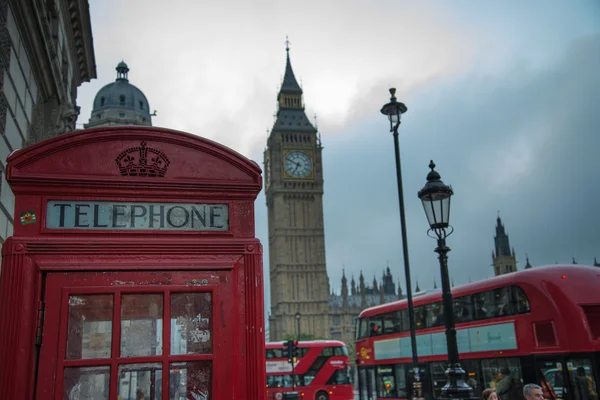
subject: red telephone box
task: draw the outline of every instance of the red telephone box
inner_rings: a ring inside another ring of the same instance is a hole
[[[112,127],[80,131],[63,135],[14,153],[8,158],[7,178],[16,196],[14,234],[4,243],[0,287],[0,399],[181,400],[264,399],[265,365],[262,248],[254,233],[254,201],[262,187],[260,166],[224,146],[191,134],[157,128],[137,127]]]

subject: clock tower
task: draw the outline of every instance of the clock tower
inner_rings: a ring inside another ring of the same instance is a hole
[[[317,131],[305,115],[302,90],[295,77],[290,63],[289,48],[286,44],[287,60],[285,74],[277,99],[278,105],[276,120],[269,136],[264,154],[266,200],[268,212],[270,284],[271,310],[269,321],[271,341],[281,341],[287,333],[296,336],[298,327],[297,313],[299,313],[300,328],[301,334],[309,334],[319,338],[329,337],[328,303],[328,280],[326,266],[324,234],[322,148]]]

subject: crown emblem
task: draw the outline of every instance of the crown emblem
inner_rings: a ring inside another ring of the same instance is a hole
[[[141,142],[140,146],[129,148],[121,152],[116,158],[116,162],[122,176],[137,176],[160,177],[164,177],[170,162],[166,156],[162,151],[152,148],[146,147],[146,142]]]

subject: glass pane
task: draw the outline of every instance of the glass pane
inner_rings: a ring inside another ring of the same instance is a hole
[[[212,297],[211,293],[179,293],[171,295],[171,336],[170,349],[171,355],[192,354],[206,354],[212,352]]]
[[[162,397],[162,363],[148,363],[146,364],[135,364],[119,365],[119,382],[118,391],[120,400],[160,400]]]
[[[434,398],[441,398],[441,389],[446,385],[447,381],[447,377],[445,372],[448,367],[448,362],[432,362],[430,365],[431,376],[431,380],[433,384]]]
[[[528,299],[522,289],[514,285],[512,288],[513,303],[514,302],[518,313],[526,313],[530,312],[530,307]]]
[[[564,380],[563,363],[559,361],[549,360],[551,361],[540,361],[538,364],[541,378],[540,382],[544,395],[545,399],[552,400],[558,400],[563,399],[563,395],[566,384]]]
[[[378,366],[377,369],[377,387],[378,397],[385,398],[392,397],[396,397],[396,388],[395,377],[392,365],[387,365],[385,366]]]
[[[169,400],[186,400],[190,399],[209,400],[213,400],[212,393],[212,361],[199,361],[197,362],[191,362],[173,363],[170,365]]]
[[[437,302],[430,305],[425,306],[426,324],[427,327],[433,327],[440,326],[444,325],[444,319],[443,306],[441,302]]]
[[[405,366],[401,364],[395,364],[395,375],[397,387],[397,392],[396,397],[405,398],[407,397],[407,387],[406,377]]]
[[[481,375],[479,366],[479,362],[476,360],[461,360],[461,364],[463,368],[467,374],[466,378],[466,382],[473,390],[473,397],[481,398],[482,391],[485,389],[481,384]]]
[[[494,302],[492,307],[493,313],[492,317],[498,317],[510,315],[513,315],[514,313],[511,301],[510,287],[505,287],[493,291],[493,302]]]
[[[113,304],[113,295],[74,295],[69,297],[68,327],[66,351],[66,359],[70,360],[77,359],[110,358],[111,354],[112,330]]]
[[[399,312],[390,312],[392,313],[387,313],[383,315],[383,333],[385,334],[397,332],[400,332],[400,327]]]
[[[482,370],[482,374],[484,381],[486,387],[495,389],[500,400],[519,400],[523,399],[523,388],[521,368],[519,359],[513,358],[498,358],[496,359],[489,359],[481,360]]]
[[[415,307],[414,311],[415,325],[416,329],[420,329],[425,328],[425,307],[423,306],[418,306],[420,307]]]
[[[78,400],[82,399],[99,400],[109,400],[110,366],[98,366],[96,367],[79,367],[65,368],[64,373],[63,400]]]
[[[598,400],[598,395],[596,383],[593,377],[593,371],[591,359],[571,359],[567,362],[567,366],[569,373],[570,380],[574,390],[573,397],[574,400]]]
[[[162,330],[163,298],[162,294],[130,294],[121,296],[121,345],[120,349],[122,358],[123,357],[162,355]]]
[[[494,317],[494,305],[493,294],[490,290],[485,292],[477,293],[473,295],[473,299],[475,314],[475,319],[480,320]]]
[[[471,296],[465,296],[454,299],[454,312],[456,320],[456,323],[468,322],[473,320],[473,307],[471,299]]]

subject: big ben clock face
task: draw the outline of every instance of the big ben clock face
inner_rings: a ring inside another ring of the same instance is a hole
[[[284,164],[285,170],[290,176],[297,178],[303,178],[309,175],[311,171],[312,167],[312,161],[310,157],[305,153],[300,151],[291,152],[286,156]]]

